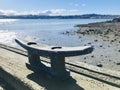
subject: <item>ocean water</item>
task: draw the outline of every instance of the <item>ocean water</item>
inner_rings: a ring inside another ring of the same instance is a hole
[[[16,45],[14,39],[18,37],[21,38],[25,39],[29,41],[33,41],[37,42],[41,44],[44,44],[58,46],[77,46],[82,45],[90,41],[91,39],[90,37],[86,37],[81,39],[79,39],[79,36],[75,35],[66,35],[62,34],[63,32],[68,31],[73,31],[78,29],[74,27],[74,26],[78,24],[84,24],[96,22],[106,21],[109,19],[0,19],[0,43],[2,43],[12,45]]]

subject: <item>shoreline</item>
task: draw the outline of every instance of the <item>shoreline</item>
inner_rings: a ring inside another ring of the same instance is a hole
[[[75,26],[79,28],[77,30],[72,32],[68,32],[68,31],[64,33],[65,35],[69,34],[70,35],[76,35],[81,39],[85,37],[87,37],[86,40],[90,38],[91,38],[91,41],[83,45],[90,45],[94,46],[95,49],[92,54],[80,57],[76,57],[74,59],[76,58],[76,60],[86,63],[94,65],[99,67],[103,67],[108,69],[120,71],[120,41],[120,22],[106,21],[107,22],[102,22],[86,24],[79,25]]]

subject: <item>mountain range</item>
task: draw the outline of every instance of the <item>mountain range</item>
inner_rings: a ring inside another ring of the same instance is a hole
[[[10,16],[6,15],[0,15],[0,19],[112,19],[120,17],[120,15],[108,15],[94,14],[85,14],[81,15],[73,15],[61,16],[63,15],[56,16],[42,15],[10,15],[12,16],[8,15]]]

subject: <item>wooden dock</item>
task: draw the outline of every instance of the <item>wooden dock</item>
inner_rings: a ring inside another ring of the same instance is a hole
[[[70,60],[66,60],[66,68],[70,70],[71,72],[71,78],[67,80],[63,81],[61,81],[54,79],[48,75],[38,74],[35,73],[27,68],[25,64],[28,60],[26,51],[20,48],[17,48],[1,44],[0,45],[0,77],[3,79],[13,87],[16,89],[14,90],[120,90],[120,72],[116,71],[113,71],[98,67],[86,64],[81,62]],[[45,60],[50,58],[43,58],[45,57],[41,58],[43,62],[49,65],[49,60]]]

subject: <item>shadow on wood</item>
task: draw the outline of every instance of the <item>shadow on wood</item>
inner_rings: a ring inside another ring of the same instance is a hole
[[[69,79],[65,80],[60,80],[62,81],[55,79],[54,79],[50,76],[47,75],[49,74],[45,74],[41,73],[43,74],[33,73],[31,74],[30,74],[26,77],[29,79],[33,81],[41,86],[45,88],[45,90],[85,90],[83,88],[76,84],[76,80],[71,77]]]

